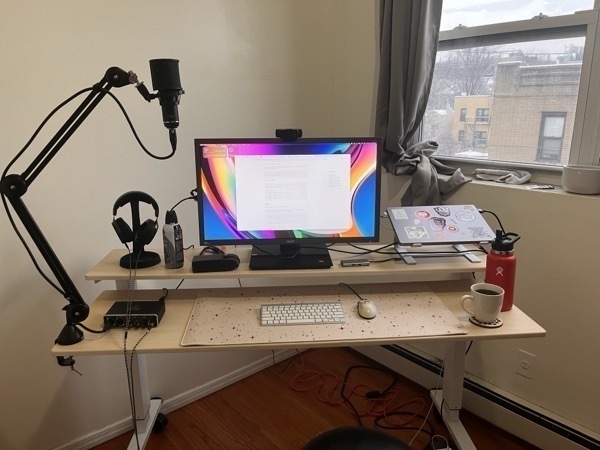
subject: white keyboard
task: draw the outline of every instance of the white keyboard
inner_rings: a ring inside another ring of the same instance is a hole
[[[266,304],[261,306],[261,326],[299,325],[308,324],[325,324],[346,323],[345,316],[341,302],[334,301],[333,302],[299,303]]]

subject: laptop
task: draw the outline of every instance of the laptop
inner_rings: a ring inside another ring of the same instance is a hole
[[[387,207],[387,213],[397,238],[398,243],[403,246],[409,246],[455,244],[467,244],[491,242],[494,238],[495,234],[474,205],[437,205],[439,206]]]

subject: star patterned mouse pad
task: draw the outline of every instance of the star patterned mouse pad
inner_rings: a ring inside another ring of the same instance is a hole
[[[357,312],[357,296],[344,286],[312,286],[281,288],[258,288],[241,290],[238,297],[203,297],[199,295],[190,316],[181,342],[181,346],[218,345],[252,345],[274,343],[303,343],[354,340],[418,337],[467,334],[460,322],[434,293],[425,284],[417,284],[401,292],[395,292],[391,287],[386,290],[370,288],[368,284],[356,289],[357,293],[375,303],[379,314],[373,319],[362,319]],[[260,308],[262,304],[300,302],[312,303],[322,301],[342,301],[347,323],[334,324],[260,326]]]

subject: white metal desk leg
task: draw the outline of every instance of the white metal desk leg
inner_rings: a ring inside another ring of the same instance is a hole
[[[135,401],[137,436],[134,434],[127,450],[135,450],[144,448],[148,440],[162,404],[162,399],[151,399],[149,391],[147,371],[145,355],[141,355],[135,354],[133,360],[132,375],[133,389]]]
[[[474,450],[476,448],[464,427],[460,421],[459,414],[462,404],[466,342],[462,341],[448,343],[446,348],[444,368],[443,386],[441,390],[432,391],[431,396],[452,438],[460,450]]]

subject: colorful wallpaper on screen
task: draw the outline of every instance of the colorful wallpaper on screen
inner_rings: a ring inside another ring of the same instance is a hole
[[[302,141],[295,143],[269,142],[251,142],[209,143],[196,141],[196,152],[199,201],[199,212],[201,240],[205,243],[224,244],[242,240],[264,240],[307,239],[311,238],[328,239],[332,241],[372,238],[377,235],[378,193],[378,146],[376,141],[344,143],[336,142],[326,142],[310,143]],[[344,153],[351,155],[351,228],[343,232],[332,235],[315,234],[305,230],[278,230],[238,231],[236,225],[235,170],[235,155],[335,154]],[[204,151],[214,155],[229,156],[206,158],[202,157]]]

